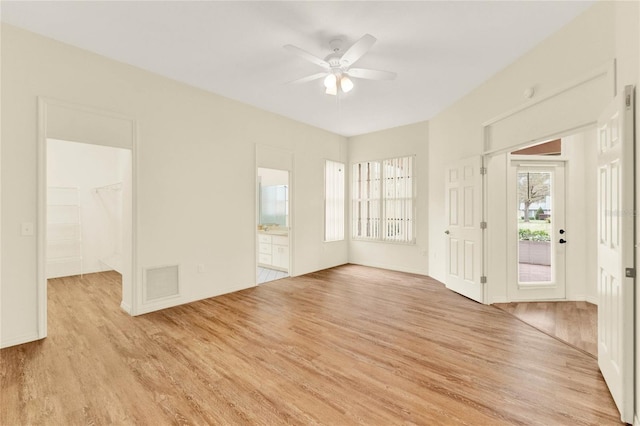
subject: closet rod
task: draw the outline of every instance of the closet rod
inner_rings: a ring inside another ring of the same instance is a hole
[[[96,193],[99,191],[117,191],[122,189],[122,182],[118,182],[118,183],[111,184],[99,187],[94,188],[94,192]]]

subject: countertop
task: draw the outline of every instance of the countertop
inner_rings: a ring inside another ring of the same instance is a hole
[[[287,236],[289,231],[286,229],[279,228],[275,228],[275,229],[262,230],[258,230],[258,234],[273,235],[283,236]]]

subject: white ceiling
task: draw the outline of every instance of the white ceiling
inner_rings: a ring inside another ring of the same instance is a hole
[[[0,4],[2,21],[278,114],[346,136],[351,136],[429,119],[463,96],[567,23],[591,5],[594,1],[352,1],[249,2],[239,1],[108,1],[38,2],[5,0]],[[329,41],[340,36],[347,47],[367,32],[379,40],[358,63],[357,67],[393,71],[399,74],[395,81],[354,80],[356,88],[339,98],[323,94],[322,79],[299,85],[290,85],[286,82],[317,72],[322,69],[284,50],[282,45],[293,44],[323,58],[330,53]]]

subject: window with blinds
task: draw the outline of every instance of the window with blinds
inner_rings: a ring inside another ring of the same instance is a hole
[[[327,160],[325,166],[325,241],[339,241],[344,240],[344,228],[345,218],[344,214],[345,202],[345,166],[343,163]]]
[[[411,243],[415,242],[414,218],[415,200],[414,177],[414,156],[409,156],[379,161],[372,161],[353,164],[353,199],[352,220],[353,238],[358,239],[363,239]]]
[[[375,239],[380,239],[380,209],[381,205],[380,200],[380,190],[381,168],[379,162],[364,162],[353,165],[353,234],[354,238]]]

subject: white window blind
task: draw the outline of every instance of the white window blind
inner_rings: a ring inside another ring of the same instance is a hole
[[[413,229],[414,219],[413,214],[414,202],[413,179],[413,157],[403,157],[383,161],[384,179],[383,196],[384,194],[384,213],[383,217],[385,234],[383,239],[394,241],[407,242],[412,242],[414,237]]]
[[[345,202],[344,198],[345,194],[345,166],[343,163],[327,160],[325,166],[325,241],[339,241],[344,240],[344,225],[345,221],[344,212]]]
[[[353,164],[352,181],[353,185],[352,232],[354,238],[412,243],[414,242],[414,214],[415,204],[414,173],[414,156],[409,156],[379,161],[372,161]]]
[[[380,239],[380,188],[381,168],[379,162],[364,162],[353,165],[353,234],[355,238],[376,239]]]

